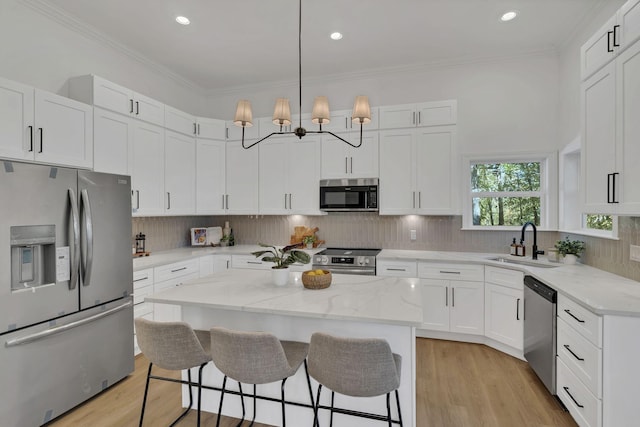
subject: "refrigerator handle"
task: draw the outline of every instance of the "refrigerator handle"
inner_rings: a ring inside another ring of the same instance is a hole
[[[71,209],[71,218],[72,226],[69,233],[69,245],[71,248],[71,266],[69,288],[71,290],[75,289],[78,281],[80,257],[79,236],[80,232],[79,215],[77,200],[75,193],[73,189],[69,189],[68,192]]]
[[[91,206],[87,189],[83,189],[81,192],[81,203],[85,228],[84,233],[86,245],[86,250],[82,251],[82,254],[86,256],[83,260],[83,286],[89,286],[90,282],[93,260],[93,230]]]

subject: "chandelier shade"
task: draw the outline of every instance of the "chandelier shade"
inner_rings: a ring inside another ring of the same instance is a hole
[[[234,119],[234,123],[236,126],[247,127],[252,127],[252,113],[250,101],[246,100],[240,100],[237,104],[236,111]]]
[[[291,124],[291,114],[289,100],[286,98],[277,98],[275,106],[272,120],[275,125],[283,126],[287,126]]]
[[[370,107],[367,96],[357,96],[355,100],[353,109],[352,114],[352,122],[360,124],[367,124],[371,122],[371,114]]]
[[[330,123],[330,115],[328,99],[326,96],[317,96],[314,101],[312,112],[312,123],[321,125]]]

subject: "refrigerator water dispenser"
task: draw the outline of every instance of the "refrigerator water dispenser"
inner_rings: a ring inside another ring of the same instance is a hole
[[[56,270],[55,225],[40,225],[36,226],[10,226],[11,264],[11,289],[14,291],[46,285],[56,282]]]

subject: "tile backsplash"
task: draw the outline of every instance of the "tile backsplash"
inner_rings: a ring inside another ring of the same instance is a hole
[[[382,216],[372,213],[332,213],[325,216],[200,216],[178,217],[142,217],[132,219],[134,235],[141,231],[147,235],[147,249],[152,252],[190,246],[189,230],[193,227],[222,226],[225,221],[230,221],[236,244],[256,244],[260,242],[283,245],[288,243],[295,226],[319,227],[318,237],[326,242],[324,246],[399,249],[508,253],[512,238],[520,235],[519,231],[476,231],[462,230],[462,216]],[[640,218],[619,217],[619,240],[605,239],[575,235],[570,237],[585,241],[587,249],[580,260],[584,263],[616,274],[640,281],[640,263],[629,261],[629,244],[640,245]],[[538,245],[541,250],[546,250],[567,234],[555,232],[538,232]],[[526,233],[526,242],[529,250],[532,243],[531,230]],[[416,241],[410,241],[410,230],[416,230],[417,237]]]

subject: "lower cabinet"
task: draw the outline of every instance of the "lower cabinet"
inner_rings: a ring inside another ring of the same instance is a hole
[[[524,274],[518,271],[487,266],[485,270],[485,336],[516,349],[520,352],[523,350],[523,310],[524,306],[523,293],[523,284]]]
[[[417,277],[417,265],[416,261],[402,260],[377,260],[376,265],[376,276],[399,277]]]
[[[484,331],[484,284],[480,282],[473,282],[453,280],[431,279],[421,279],[424,318],[423,316],[423,328],[427,329],[469,334],[482,335]]]
[[[204,277],[210,275],[214,273],[228,269],[231,267],[231,255],[217,255],[213,254],[209,255],[203,256],[199,258],[199,277]]]
[[[190,259],[192,260],[182,261],[154,268],[154,292],[158,292],[168,288],[178,286],[185,282],[199,277],[199,259]],[[168,304],[156,304],[154,306],[154,320],[159,321],[181,321],[181,311],[180,306],[176,306]]]
[[[153,287],[154,279],[153,274],[154,270],[151,268],[133,272],[133,291],[134,313],[134,318],[141,317],[151,320],[153,320],[153,304],[148,302],[144,302],[144,297],[149,294],[153,293]],[[134,354],[136,355],[140,353],[136,338],[135,325],[134,326]]]

